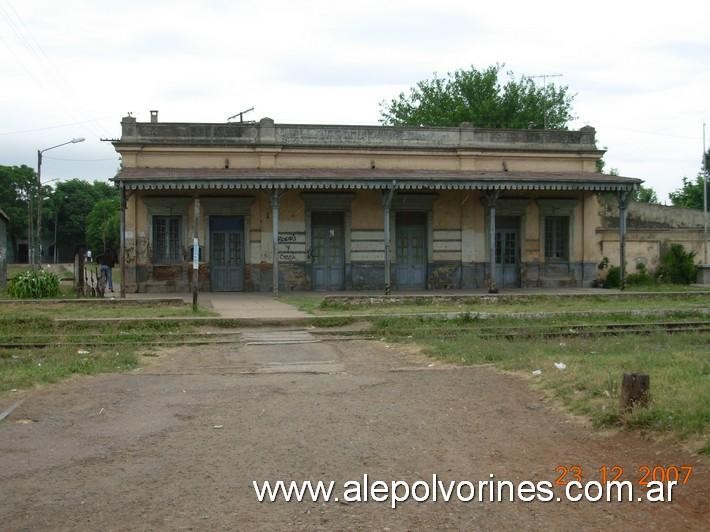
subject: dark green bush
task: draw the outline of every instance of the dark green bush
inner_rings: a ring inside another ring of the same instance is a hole
[[[20,273],[8,281],[7,291],[10,296],[16,298],[49,298],[58,296],[60,292],[60,283],[57,275],[42,270],[36,271],[32,270],[28,270]]]
[[[636,265],[637,272],[626,276],[626,284],[632,286],[650,286],[656,284],[656,280],[654,278],[647,270],[645,264],[640,262]]]
[[[604,288],[620,288],[620,268],[617,266],[610,267],[606,277],[604,281]]]
[[[695,252],[686,252],[684,248],[681,244],[672,244],[669,248],[667,252],[662,255],[661,259],[661,263],[656,273],[659,282],[679,284],[689,284],[695,282],[697,273],[697,268],[695,264]]]

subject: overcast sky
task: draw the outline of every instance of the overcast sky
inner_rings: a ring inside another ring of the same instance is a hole
[[[120,120],[129,110],[141,121],[149,120],[149,109],[160,109],[160,121],[224,122],[229,115],[253,106],[257,109],[246,118],[270,117],[281,123],[378,123],[381,100],[390,99],[422,79],[473,65],[480,68],[499,62],[519,75],[564,74],[553,81],[568,85],[575,98],[576,119],[570,127],[595,126],[600,146],[607,146],[607,168],[618,168],[622,175],[643,178],[666,202],[668,192],[678,187],[683,176],[694,177],[700,169],[703,121],[710,121],[710,2],[564,2],[386,1],[189,1],[110,0],[80,1],[0,0],[0,164],[36,164],[36,151],[82,135],[88,141],[47,152],[43,165],[43,181],[71,178],[108,179],[115,174],[119,161],[111,145],[98,139],[120,137]]]

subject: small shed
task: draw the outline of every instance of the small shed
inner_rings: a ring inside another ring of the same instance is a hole
[[[0,287],[5,287],[7,282],[7,262],[8,254],[7,250],[8,238],[8,225],[9,219],[5,212],[0,209]]]

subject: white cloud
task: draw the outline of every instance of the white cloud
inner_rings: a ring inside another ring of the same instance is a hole
[[[378,123],[380,102],[393,97],[422,78],[471,65],[482,67],[501,61],[518,74],[558,73],[576,95],[576,128],[589,122],[597,128],[600,144],[608,146],[608,166],[646,180],[664,200],[684,175],[693,176],[699,169],[702,121],[710,118],[707,91],[710,75],[706,67],[710,41],[706,28],[710,5],[680,0],[671,6],[603,1],[585,5],[566,2],[374,1],[261,1],[161,2],[68,0],[63,2],[0,0],[0,66],[4,77],[0,97],[0,164],[35,164],[36,148],[50,146],[73,136],[86,136],[88,142],[56,150],[54,157],[87,161],[47,160],[43,174],[54,177],[109,178],[116,170],[113,147],[97,139],[120,135],[119,119],[129,111],[146,120],[148,109],[160,108],[162,121],[219,121],[247,107],[257,107],[251,118],[270,116],[279,122]],[[76,122],[84,124],[49,129],[45,127]],[[6,133],[42,128],[28,133]]]

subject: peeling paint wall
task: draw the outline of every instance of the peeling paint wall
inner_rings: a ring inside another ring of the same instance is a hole
[[[171,148],[148,146],[137,152],[123,150],[123,163],[125,167],[172,168],[289,168],[293,169],[334,168],[370,169],[374,167],[385,170],[441,170],[502,171],[504,165],[510,171],[595,172],[598,154],[547,153],[543,154],[533,154],[522,152],[493,152],[479,149],[474,153],[462,153],[440,152],[423,149],[416,151],[371,151],[364,153],[360,150],[332,149],[327,153],[313,153],[313,150],[295,148],[243,147],[219,147],[203,148],[187,145]]]
[[[501,195],[500,205],[515,205],[520,218],[520,256],[521,282],[523,286],[582,286],[592,283],[595,266],[604,254],[613,256],[614,236],[599,230],[599,203],[593,193],[572,193],[538,192],[534,194]],[[193,198],[190,194],[163,196],[155,192],[134,192],[128,197],[126,216],[126,278],[128,291],[188,291],[191,279],[191,246],[193,230]],[[427,287],[432,288],[482,288],[488,275],[488,214],[478,191],[445,191],[432,196],[428,244]],[[245,257],[244,290],[270,291],[272,279],[272,225],[271,194],[263,191],[242,191],[238,196],[212,192],[201,196],[199,236],[202,253],[200,268],[200,289],[210,290],[210,255],[209,228],[210,212],[229,213],[238,204],[245,204]],[[384,286],[384,213],[381,193],[377,191],[356,191],[349,202],[346,244],[346,289],[378,289]],[[311,290],[311,265],[309,251],[308,207],[301,192],[290,190],[280,197],[279,246],[280,282],[284,290]],[[152,265],[151,212],[164,203],[174,205],[175,212],[184,213],[182,260],[178,264]],[[545,266],[542,232],[544,216],[540,206],[546,202],[560,202],[573,207],[569,261],[562,269]],[[396,225],[392,226],[393,265],[397,263],[395,239]],[[628,250],[636,253],[633,243]]]
[[[626,244],[626,254],[627,270],[630,274],[636,271],[636,265],[643,263],[651,272],[657,268],[661,257],[671,244],[680,244],[688,251],[695,252],[697,263],[704,259],[704,213],[700,210],[633,202],[628,205]],[[600,195],[593,207],[600,223],[595,230],[595,242],[597,243],[599,256],[608,258],[611,265],[619,265],[619,238],[618,229],[619,223],[618,200],[614,195]]]
[[[627,271],[633,274],[636,270],[636,265],[642,263],[651,271],[655,270],[659,265],[662,254],[673,244],[681,244],[687,251],[696,253],[696,262],[702,262],[704,254],[704,234],[702,228],[679,228],[673,229],[660,228],[656,229],[627,229],[626,244],[626,255]],[[601,242],[601,256],[608,258],[611,265],[619,265],[619,239],[618,230],[605,228],[597,231]]]

